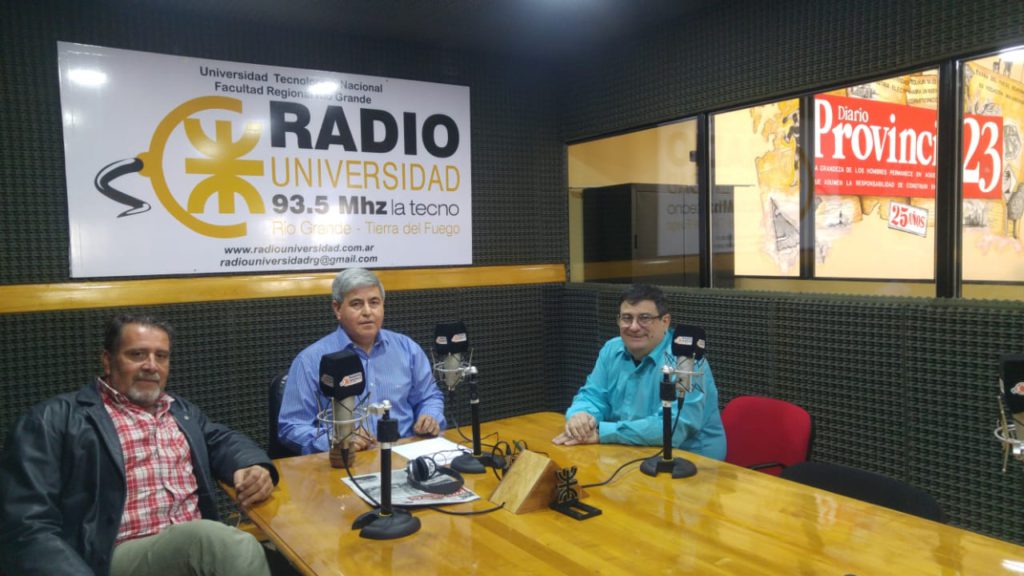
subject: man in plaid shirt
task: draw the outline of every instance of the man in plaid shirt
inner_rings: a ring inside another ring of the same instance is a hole
[[[233,484],[243,509],[269,497],[278,475],[265,452],[244,435],[210,421],[192,404],[164,391],[169,373],[172,330],[168,325],[152,318],[120,315],[108,324],[102,357],[104,376],[82,389],[39,403],[18,419],[8,435],[6,449],[0,460],[0,569],[15,574],[207,574],[270,575],[262,547],[251,535],[218,522],[214,492],[216,479]]]

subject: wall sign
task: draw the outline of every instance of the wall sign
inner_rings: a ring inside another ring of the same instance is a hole
[[[58,42],[67,183],[72,277],[97,277],[241,272],[451,265],[472,264],[471,137],[469,87],[358,75],[172,56]]]

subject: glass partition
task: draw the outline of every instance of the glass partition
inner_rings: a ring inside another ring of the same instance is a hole
[[[716,287],[734,286],[734,276],[798,277],[800,273],[799,144],[799,100],[792,99],[716,114],[710,119],[713,142],[712,170],[713,192],[712,197],[713,231],[728,227],[728,233],[722,235],[722,240],[732,239],[731,249],[724,249],[716,240],[712,263]]]
[[[571,281],[630,282],[639,281],[670,285],[699,286],[699,221],[696,161],[696,120],[687,120],[629,133],[571,145],[568,149],[570,216],[570,277]]]
[[[817,94],[814,98],[814,177],[815,277],[822,278],[905,280],[933,280],[935,272],[935,238],[938,71],[933,69]]]
[[[968,61],[963,63],[962,186],[962,269],[965,295],[976,297],[1001,297],[997,286],[985,287],[986,283],[1024,283],[1024,182],[1024,154],[1022,150],[1022,127],[1024,123],[1024,49],[1016,49]],[[1017,285],[1012,287],[1018,298],[1024,297],[1024,287]]]
[[[936,212],[956,205],[937,205],[938,152],[944,137],[938,133],[940,74],[934,68],[709,115],[711,286],[789,291],[934,296],[937,261]],[[700,286],[700,231],[696,120],[685,120],[568,146],[571,281],[634,282]],[[964,297],[1024,300],[1024,47],[962,61],[962,171],[959,176],[962,217],[960,254]]]

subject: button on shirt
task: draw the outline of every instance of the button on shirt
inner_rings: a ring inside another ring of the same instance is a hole
[[[619,336],[610,340],[602,348],[593,369],[566,412],[566,417],[581,411],[592,414],[598,422],[599,442],[641,445],[661,445],[663,441],[662,409],[660,395],[661,370],[666,354],[670,349],[673,331],[669,330],[659,345],[637,364]],[[710,367],[705,358],[695,364],[695,371],[703,372],[701,377],[694,377],[692,390],[685,395],[682,412],[676,426],[677,403],[673,402],[671,412],[675,433],[671,442],[675,447],[721,460],[726,456],[726,440],[718,406],[718,394]]]
[[[120,393],[98,383],[105,409],[112,419],[121,444],[127,483],[126,499],[116,543],[156,534],[166,526],[201,519],[198,507],[197,482],[193,472],[190,449],[187,440],[169,411],[173,398],[163,394],[157,401],[157,410],[153,413],[133,403]]]
[[[443,393],[435,383],[431,364],[423,350],[417,343],[407,336],[387,330],[380,331],[369,354],[353,343],[341,327],[301,351],[291,365],[279,415],[279,435],[282,443],[298,453],[305,454],[328,451],[329,442],[326,432],[319,429],[317,415],[320,410],[330,410],[331,400],[322,394],[318,382],[321,356],[347,349],[354,351],[361,359],[365,373],[366,390],[357,400],[357,404],[376,403],[388,399],[391,403],[391,417],[398,421],[400,436],[405,437],[412,436],[416,419],[423,414],[434,417],[443,431],[445,426]],[[371,415],[365,427],[375,434],[378,417]]]

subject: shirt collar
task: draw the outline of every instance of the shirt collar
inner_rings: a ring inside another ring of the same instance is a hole
[[[355,344],[353,340],[348,335],[340,325],[337,329],[339,342],[342,349],[350,348],[355,351],[362,351],[365,353],[362,348]],[[377,349],[378,347],[385,348],[387,347],[387,340],[383,337],[384,331],[382,327],[378,332],[372,348]]]
[[[129,399],[122,393],[114,389],[103,381],[100,377],[96,377],[96,386],[99,393],[104,400],[108,400],[113,405],[123,409],[132,409],[142,411],[151,412],[149,410],[137,405]],[[169,409],[174,399],[162,391],[156,402],[156,409],[153,413],[157,415],[161,415]]]

